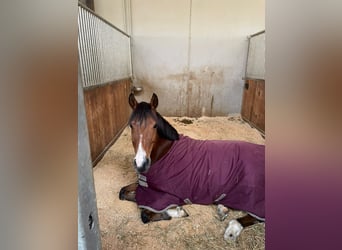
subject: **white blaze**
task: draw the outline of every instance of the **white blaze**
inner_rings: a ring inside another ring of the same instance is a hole
[[[142,146],[142,133],[140,136],[140,139],[137,152],[135,157],[137,168],[142,167],[143,164],[146,159],[146,153]]]

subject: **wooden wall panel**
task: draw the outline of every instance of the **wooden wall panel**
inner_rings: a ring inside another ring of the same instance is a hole
[[[91,156],[94,167],[97,162],[101,159],[108,148],[113,144],[127,124],[128,119],[131,111],[128,102],[128,98],[131,88],[131,83],[130,79],[125,79],[102,85],[91,87],[84,90],[84,97],[87,119],[91,152]]]
[[[244,87],[242,103],[241,114],[242,118],[247,119],[245,120],[250,120],[251,118],[252,111],[254,100],[255,91],[256,85],[255,81],[251,80],[246,80],[245,83]]]
[[[265,133],[265,80],[249,79],[245,81],[245,87],[243,93],[243,100],[241,110],[241,115],[244,120],[248,121],[251,125],[255,127],[264,133]]]
[[[251,122],[259,129],[263,131],[265,131],[265,81],[263,80],[258,80],[256,81],[256,85],[253,108],[251,115]]]

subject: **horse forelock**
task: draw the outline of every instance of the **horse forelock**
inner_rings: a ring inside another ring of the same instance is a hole
[[[143,124],[146,119],[150,116],[155,120],[157,120],[157,117],[152,111],[151,105],[145,102],[140,102],[142,103],[139,103],[134,111],[133,111],[129,120],[129,124],[130,123],[133,121],[135,121],[141,124]]]
[[[128,123],[130,123],[134,121],[144,125],[144,121],[150,116],[156,121],[157,125],[157,132],[159,136],[165,139],[172,140],[172,141],[177,140],[179,139],[179,135],[176,129],[157,112],[153,112],[150,104],[145,102],[140,102],[137,106],[132,113]]]

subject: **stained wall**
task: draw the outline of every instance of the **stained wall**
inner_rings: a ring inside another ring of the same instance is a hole
[[[132,35],[132,54],[134,85],[143,87],[143,92],[136,96],[138,100],[149,100],[154,91],[160,99],[159,111],[164,115],[171,116],[211,116],[226,115],[232,113],[240,113],[244,81],[241,79],[245,76],[247,48],[247,36],[265,29],[265,0],[259,0],[166,0],[140,0],[112,1],[111,6],[117,5],[110,10],[104,5],[100,8],[96,2],[107,0],[95,0],[95,10],[104,12],[107,16],[115,15],[111,20],[124,30]]]

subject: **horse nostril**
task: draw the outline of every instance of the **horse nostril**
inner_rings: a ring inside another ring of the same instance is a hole
[[[136,159],[134,157],[133,162],[134,166],[137,166]]]

